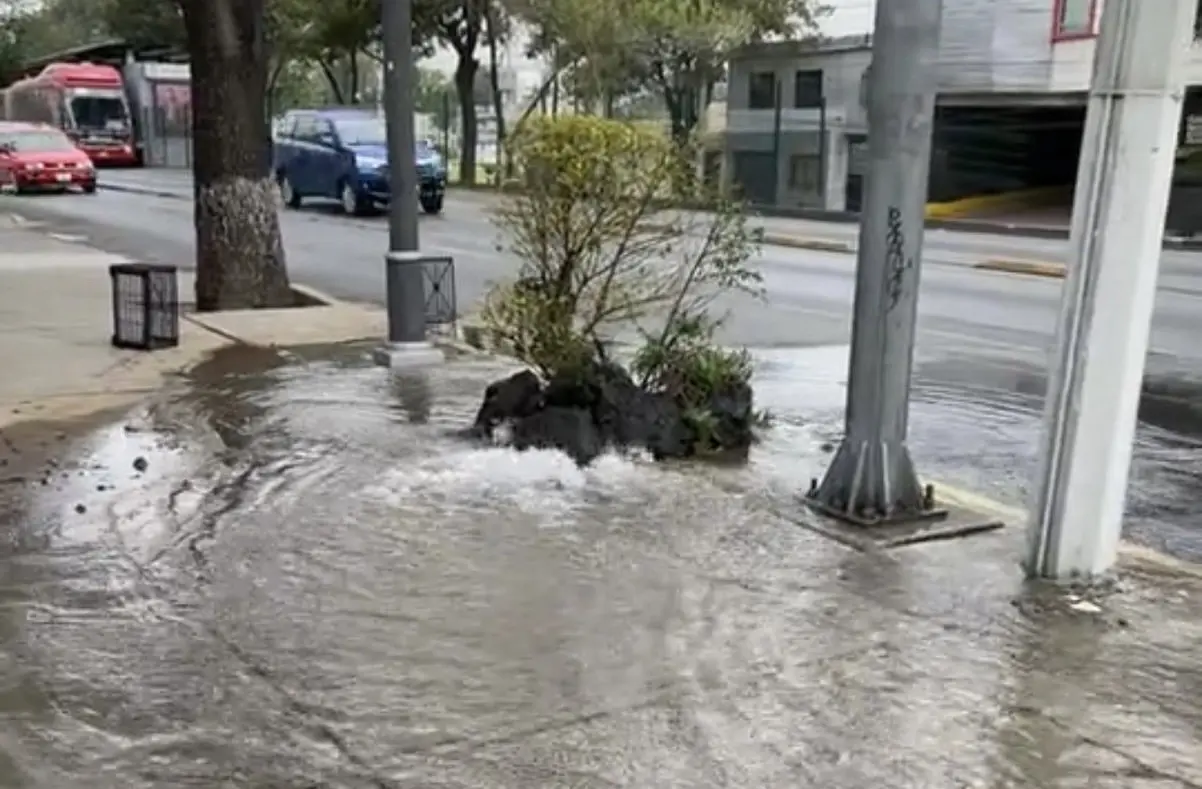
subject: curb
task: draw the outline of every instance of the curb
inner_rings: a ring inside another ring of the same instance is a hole
[[[104,190],[146,195],[164,199],[185,200],[191,199],[188,196],[177,191],[172,191],[147,187],[133,186],[125,184],[119,184],[105,183],[102,179],[98,184],[99,188]]]
[[[1064,279],[1066,272],[1066,264],[1041,261],[1032,261],[997,259],[992,259],[976,263],[972,267],[977,270],[981,270],[1057,279]]]
[[[834,241],[768,233],[764,233],[761,237],[761,243],[765,245],[788,248],[830,252],[849,255],[857,253],[854,245],[846,242]]]
[[[759,236],[759,244],[787,248],[830,252],[842,254],[855,254],[855,246],[850,243],[830,240],[810,238],[799,236],[761,232]],[[639,229],[651,232],[665,232],[673,229],[671,226],[655,222],[646,222],[639,225]]]
[[[1145,571],[1183,575],[1202,580],[1202,563],[1181,559],[1155,549],[1123,540],[1119,545],[1118,552],[1120,561]],[[1025,527],[1028,514],[1024,508],[1009,505],[969,491],[934,482],[939,501],[983,512],[996,517],[1011,525],[1018,523]]]

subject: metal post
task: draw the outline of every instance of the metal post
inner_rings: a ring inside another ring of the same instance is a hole
[[[772,158],[774,163],[772,184],[773,186],[772,195],[769,205],[778,205],[781,201],[780,189],[782,164],[781,160],[782,142],[782,116],[783,110],[782,105],[783,97],[782,83],[779,74],[774,74],[774,100]]]
[[[1041,462],[1031,514],[1027,571],[1031,576],[1056,580],[1089,579],[1105,574],[1116,562],[1145,360],[1155,300],[1159,262],[1197,0],[1108,0],[1104,6],[1075,193],[1070,261],[1047,400]]]
[[[412,0],[381,0],[384,59],[384,106],[386,119],[390,186],[389,231],[389,250],[386,256],[386,292],[388,315],[388,340],[392,347],[387,355],[391,366],[429,361],[433,350],[426,342],[426,332],[423,258],[419,252],[418,217],[419,208],[414,119],[414,84],[415,66],[412,49]],[[400,360],[403,354],[409,361]]]
[[[822,483],[812,485],[807,501],[818,511],[858,525],[906,522],[941,515],[920,484],[906,445],[910,381],[915,337],[919,275],[937,76],[937,63],[942,0],[891,0],[877,3],[872,67],[867,99],[870,166],[860,228],[845,435]]]
[[[819,158],[820,162],[819,183],[820,207],[824,210],[828,210],[827,199],[827,193],[829,146],[827,138],[828,133],[827,120],[827,102],[824,94],[820,99],[819,108]]]
[[[443,145],[442,156],[446,162],[451,161],[450,139],[451,121],[451,95],[449,90],[444,90],[442,94],[442,122],[443,130],[442,139]]]

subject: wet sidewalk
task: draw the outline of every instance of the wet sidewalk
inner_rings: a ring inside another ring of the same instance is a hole
[[[802,364],[786,350],[761,354],[757,392],[778,423],[746,467],[664,466],[614,456],[582,472],[560,455],[464,445],[448,433],[471,419],[484,384],[509,369],[489,360],[458,360],[419,378],[398,378],[371,366],[369,348],[340,350],[224,353],[143,413],[83,437],[60,461],[51,484],[8,493],[0,555],[0,768],[4,787],[441,787],[445,789],[778,787],[928,789],[1161,789],[1202,785],[1202,719],[1196,649],[1202,641],[1202,580],[1148,563],[1127,566],[1117,590],[1096,596],[1028,588],[1019,575],[1022,528],[879,554],[858,553],[813,533],[796,497],[824,467],[838,428],[841,385],[804,377],[839,361],[839,348]],[[996,436],[1023,442],[1022,416],[951,410],[929,389],[916,394],[913,429],[919,463],[935,476],[971,464],[987,478],[1005,453]],[[972,458],[947,451],[952,432]]]
[[[179,347],[149,355],[117,350],[111,347],[113,325],[109,265],[130,261],[83,246],[68,236],[57,236],[9,216],[0,216],[0,335],[0,425],[29,418],[64,418],[127,401],[157,390],[163,375],[227,343],[224,339],[185,324]],[[191,293],[191,279],[183,277],[181,292]]]

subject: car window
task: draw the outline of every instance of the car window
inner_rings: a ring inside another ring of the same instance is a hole
[[[73,150],[76,146],[63,133],[52,130],[33,130],[35,131],[0,132],[0,146],[18,153],[43,152],[64,152]]]
[[[316,142],[318,137],[317,124],[317,118],[313,116],[308,116],[303,115],[295,117],[295,123],[291,132],[290,136],[297,140],[308,142]]]
[[[337,121],[336,125],[339,136],[343,144],[349,146],[381,146],[386,145],[386,126],[383,118],[371,116],[373,117],[355,117],[341,118]]]
[[[324,143],[335,137],[335,133],[334,126],[327,120],[319,117],[316,121],[316,131],[315,142],[320,142]]]
[[[274,124],[274,132],[276,137],[285,139],[294,137],[297,118],[294,116],[287,115],[276,120]]]

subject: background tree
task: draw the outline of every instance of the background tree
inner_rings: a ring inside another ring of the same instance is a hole
[[[523,0],[523,15],[538,29],[537,49],[569,53],[560,64],[573,70],[577,85],[594,93],[620,95],[641,87],[655,91],[663,100],[674,138],[682,144],[694,130],[734,48],[774,36],[795,37],[814,33],[816,20],[827,10],[816,0],[595,0],[582,6],[568,0]]]
[[[459,107],[461,140],[460,163],[460,180],[467,184],[474,184],[476,179],[476,153],[478,138],[478,122],[474,95],[476,80],[480,65],[476,55],[485,33],[485,23],[488,3],[496,0],[414,0],[414,34],[421,40],[440,42],[452,50],[457,57],[453,80]]]
[[[454,88],[450,79],[443,73],[435,69],[419,67],[415,89],[415,106],[418,113],[432,115],[437,128],[443,132],[448,132],[452,126],[450,112]]]
[[[99,17],[103,30],[109,38],[121,39],[136,46],[148,45],[183,48],[187,42],[180,6],[171,0],[65,0],[81,7],[89,3]]]
[[[197,266],[196,297],[199,311],[292,306],[292,301],[279,226],[278,197],[269,162],[270,152],[265,98],[268,70],[265,0],[180,0],[191,64]]]

